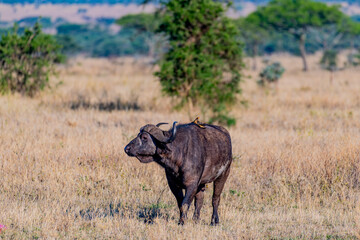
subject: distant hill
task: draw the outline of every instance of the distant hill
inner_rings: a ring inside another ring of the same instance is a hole
[[[139,4],[143,2],[142,0],[0,0],[0,3],[13,4],[44,4],[48,3],[55,4],[120,4],[127,4],[134,3]]]
[[[142,12],[154,12],[160,0],[151,0],[151,4],[145,6],[141,6],[142,0],[0,0],[0,27],[12,25],[13,22],[18,22],[22,25],[26,26],[39,16],[50,19],[52,26],[57,22],[68,22],[80,24],[103,24],[108,25],[108,22],[112,23],[115,19],[128,14],[134,14]],[[245,16],[256,10],[258,5],[270,1],[268,0],[234,0],[233,8],[228,11],[227,15],[232,18],[236,18],[240,16]],[[360,4],[360,0],[344,0],[342,3],[342,11],[351,16],[360,16]],[[43,23],[43,26],[50,26],[49,21]],[[321,0],[328,2],[334,2],[334,0]],[[355,5],[349,3],[359,3]]]
[[[47,3],[58,4],[120,4],[127,4],[134,3],[139,4],[143,2],[143,0],[0,0],[0,3],[13,4],[43,4]],[[336,2],[338,3],[343,2],[351,4],[360,4],[360,0],[320,0],[318,1],[327,2]],[[268,2],[269,0],[235,0],[233,1],[237,3],[240,2],[251,2],[256,4],[260,4]],[[159,2],[159,0],[155,0],[155,2]]]

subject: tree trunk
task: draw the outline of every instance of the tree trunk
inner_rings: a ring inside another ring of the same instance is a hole
[[[326,41],[324,39],[323,44],[323,50],[325,53],[328,49],[328,45]]]
[[[252,70],[257,70],[257,60],[256,58],[258,54],[258,47],[255,43],[253,46],[253,61]]]
[[[305,45],[306,34],[304,33],[300,35],[299,42],[299,46],[301,55],[303,62],[303,71],[307,71],[308,69],[306,58],[306,54]]]

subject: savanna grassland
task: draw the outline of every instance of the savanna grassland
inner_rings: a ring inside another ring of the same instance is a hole
[[[209,226],[212,210],[211,203],[212,185],[207,186],[200,224],[195,224],[191,219],[193,205],[190,210],[190,218],[184,226],[177,226],[178,212],[175,200],[167,185],[164,172],[156,163],[142,164],[137,160],[126,156],[123,149],[127,142],[136,135],[140,127],[148,123],[169,122],[189,122],[187,110],[177,112],[172,110],[172,100],[162,95],[158,81],[152,76],[153,68],[140,60],[125,58],[108,60],[102,59],[74,59],[66,66],[59,67],[59,76],[52,82],[64,81],[57,87],[46,91],[32,99],[14,95],[0,96],[0,223],[8,227],[0,235],[0,239],[357,239],[360,235],[360,68],[351,68],[337,72],[333,83],[329,84],[329,74],[318,66],[320,55],[310,56],[311,70],[305,73],[301,71],[301,59],[284,55],[278,55],[271,58],[281,61],[287,70],[277,86],[264,90],[255,85],[257,72],[245,71],[247,78],[243,84],[243,95],[231,113],[237,118],[237,126],[229,129],[232,137],[234,159],[230,176],[221,197],[220,212],[220,225],[215,227]],[[244,98],[249,102],[247,108],[239,103]]]

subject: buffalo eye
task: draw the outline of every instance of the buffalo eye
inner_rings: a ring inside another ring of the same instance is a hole
[[[148,140],[148,136],[144,135],[143,134],[141,138],[143,142],[144,140],[145,142]]]

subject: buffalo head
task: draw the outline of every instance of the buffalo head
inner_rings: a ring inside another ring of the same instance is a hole
[[[176,122],[174,122],[172,129],[168,131],[164,131],[159,128],[159,126],[168,123],[160,123],[156,125],[149,124],[142,127],[137,137],[132,140],[129,144],[128,143],[124,149],[126,154],[132,157],[136,157],[140,162],[144,163],[148,163],[153,161],[157,149],[160,144],[164,145],[164,144],[172,142],[175,138],[176,132]]]

